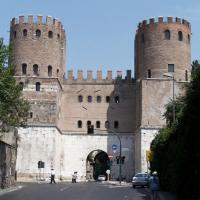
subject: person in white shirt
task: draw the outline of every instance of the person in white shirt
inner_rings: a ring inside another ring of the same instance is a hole
[[[55,179],[55,172],[53,168],[51,170],[51,180],[50,184],[54,183],[55,184],[56,184]]]

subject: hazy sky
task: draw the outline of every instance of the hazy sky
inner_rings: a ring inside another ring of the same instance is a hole
[[[104,73],[108,70],[122,70],[123,72],[129,69],[134,69],[134,37],[138,22],[153,17],[163,16],[165,17],[170,16],[183,18],[191,22],[192,28],[192,60],[200,58],[200,0],[151,0],[153,1],[145,0],[60,0],[6,0],[1,2],[0,23],[0,37],[3,37],[7,43],[9,36],[9,25],[12,17],[17,17],[20,15],[26,15],[33,14],[34,16],[41,15],[45,17],[48,15],[59,19],[63,24],[67,34],[67,50],[66,69],[74,69],[75,72],[78,69],[82,69],[85,71],[90,68],[95,71],[98,69],[102,69]]]

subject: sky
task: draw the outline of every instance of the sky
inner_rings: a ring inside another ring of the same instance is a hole
[[[4,38],[5,43],[8,43],[9,39],[10,20],[14,17],[22,15],[26,16],[31,14],[35,16],[40,15],[45,16],[51,16],[59,19],[62,23],[65,29],[67,37],[66,65],[66,70],[73,69],[76,77],[76,73],[78,69],[82,69],[85,77],[87,70],[94,70],[94,74],[97,69],[102,69],[104,79],[107,70],[113,70],[113,76],[115,76],[117,70],[121,70],[124,77],[126,70],[134,70],[134,37],[138,23],[145,19],[156,18],[159,16],[168,17],[166,16],[179,17],[187,20],[191,23],[192,29],[192,37],[191,41],[192,49],[192,60],[200,59],[200,0],[151,0],[153,1],[145,0],[60,0],[7,0],[1,2],[0,23],[0,37]]]

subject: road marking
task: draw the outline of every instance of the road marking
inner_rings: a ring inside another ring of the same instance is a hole
[[[61,192],[71,187],[68,186],[60,189]]]

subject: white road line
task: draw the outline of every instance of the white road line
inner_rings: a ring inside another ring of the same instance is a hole
[[[68,187],[70,186],[62,188],[60,190],[61,192],[71,187]]]

